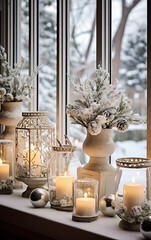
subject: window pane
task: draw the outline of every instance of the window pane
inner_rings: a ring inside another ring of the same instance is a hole
[[[22,0],[21,3],[21,55],[25,60],[24,66],[23,67],[23,74],[27,76],[29,75],[29,0]],[[23,102],[23,106],[22,110],[24,111],[28,111],[29,103],[25,102]]]
[[[57,9],[57,5],[56,0],[40,0],[39,3],[40,18],[39,21],[39,30],[40,34],[39,43],[39,54],[40,62],[43,66],[40,72],[39,77],[40,75],[39,90],[39,110],[42,111],[48,111],[48,115],[50,120],[54,122],[56,121],[56,43],[57,21],[57,15],[56,11]]]
[[[126,90],[126,95],[132,100],[133,112],[138,113],[145,119],[147,118],[147,52],[147,1],[143,0],[139,1],[132,9],[131,11],[129,10],[134,0],[125,1],[119,0],[112,0],[112,66],[112,83],[117,78],[119,82],[121,88]],[[144,157],[146,156],[146,124],[130,124],[129,129],[124,133],[120,133],[115,130],[115,136],[116,148],[115,152],[112,156],[112,164],[115,165],[115,160],[120,157],[130,156],[137,157],[137,156]],[[126,5],[122,7],[122,5],[126,1]],[[122,14],[122,8],[124,12]]]
[[[96,0],[82,0],[84,1],[76,0],[77,1],[71,0],[70,15],[70,74],[71,78],[76,79],[78,76],[82,78],[94,77],[95,71],[96,65],[95,67],[96,61],[96,22],[95,24],[96,18]],[[86,136],[86,132],[85,128],[79,125],[74,125],[70,124],[70,134],[72,142],[77,146],[77,153],[80,160],[82,164],[86,163],[89,157],[85,155],[82,150],[82,144]],[[70,90],[70,102],[74,101],[74,97],[72,94],[72,87]]]

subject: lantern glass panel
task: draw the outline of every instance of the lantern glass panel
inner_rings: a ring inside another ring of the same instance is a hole
[[[13,156],[14,156],[13,152],[14,144],[13,146],[13,141],[10,140],[0,139],[0,194],[9,194],[13,192],[14,173],[14,160]]]
[[[51,207],[59,210],[72,211],[73,207],[72,190],[72,185],[75,178],[76,180],[76,174],[79,161],[76,157],[75,152],[76,148],[73,146],[64,145],[60,147],[53,147],[53,152],[52,150],[51,158],[48,165],[48,179],[49,195],[50,199]]]
[[[85,178],[87,179],[79,179],[75,181],[74,180],[73,189],[73,205],[74,203],[73,211],[73,215],[72,219],[75,221],[92,221],[97,219],[98,215],[98,181],[91,179]]]
[[[53,124],[47,117],[48,113],[46,112],[25,112],[22,114],[23,118],[17,125],[16,128],[16,176],[17,180],[22,181],[28,185],[29,189],[33,190],[31,189],[38,187],[42,187],[47,181],[47,167],[50,156],[52,145],[55,140],[55,128]]]
[[[146,158],[121,158],[116,160],[117,167],[116,178],[116,209],[115,207],[116,214],[123,220],[120,222],[120,226],[125,229],[132,230],[138,230],[140,223],[145,215],[151,212],[151,200],[150,202],[151,196],[151,160]]]

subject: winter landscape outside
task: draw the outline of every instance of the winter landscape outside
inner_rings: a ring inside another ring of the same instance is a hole
[[[139,113],[145,120],[147,115],[147,95],[146,91],[147,85],[147,35],[146,31],[147,21],[147,0],[141,0],[135,1],[136,5],[132,6],[134,0],[112,0],[112,74],[111,78],[113,82],[115,78],[119,79],[120,88],[125,89],[127,94],[133,101],[133,109],[135,113]],[[78,76],[82,78],[87,77],[94,77],[96,60],[96,0],[71,0],[70,15],[70,76],[75,79]],[[56,48],[57,26],[56,14],[57,0],[39,0],[40,17],[39,21],[40,35],[39,43],[40,63],[44,66],[40,72],[39,93],[39,111],[48,111],[50,120],[55,123],[56,119]],[[116,148],[112,158],[112,163],[115,167],[115,160],[120,157],[129,156],[139,156],[146,157],[146,124],[130,125],[128,131],[124,133],[120,133],[114,130]],[[29,19],[29,11],[28,0],[22,0],[22,20],[21,24],[22,36],[22,49],[21,54],[26,59],[25,72],[28,72],[28,63],[29,57],[28,53],[29,39],[28,29]],[[79,125],[70,125],[70,138],[77,146],[77,156],[83,165],[88,161],[88,157],[82,152],[82,144],[86,135],[85,129]],[[125,23],[124,34],[120,35],[121,30],[120,23]],[[70,87],[70,102],[75,98],[72,95],[72,90]],[[123,18],[122,9],[128,13],[126,18]],[[28,105],[23,107],[27,109]]]

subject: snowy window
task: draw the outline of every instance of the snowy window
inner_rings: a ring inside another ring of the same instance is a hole
[[[147,32],[146,28],[147,24],[147,0],[140,0],[136,1],[130,0],[110,0],[106,1],[94,0],[41,0],[35,1],[25,0],[21,0],[21,31],[21,54],[26,60],[24,72],[27,72],[35,62],[43,65],[39,75],[39,79],[36,79],[38,89],[35,97],[38,104],[36,108],[42,111],[48,111],[50,119],[58,126],[58,120],[61,125],[59,129],[62,134],[67,133],[73,142],[77,145],[79,158],[84,165],[88,159],[82,152],[82,144],[86,134],[84,129],[79,126],[67,124],[68,122],[65,113],[66,102],[72,98],[72,88],[69,87],[67,75],[84,77],[85,76],[92,77],[95,71],[96,66],[96,55],[99,55],[100,47],[102,45],[102,58],[97,60],[102,62],[103,67],[110,69],[109,64],[111,67],[111,81],[113,82],[118,77],[121,88],[125,88],[128,97],[132,99],[134,112],[138,112],[145,120],[147,116]],[[134,124],[129,126],[128,131],[122,134],[114,131],[115,135],[116,149],[110,162],[115,166],[115,160],[120,157],[127,156],[134,156],[146,157],[146,140],[147,136],[146,124],[142,124],[135,126]],[[96,12],[100,3],[106,4],[106,9],[98,14]],[[103,55],[105,46],[111,44],[112,53],[108,47],[107,56]],[[108,5],[111,5],[112,14],[108,14]],[[61,63],[58,69],[58,62],[61,57],[64,59]],[[58,20],[62,25],[62,29],[58,29]],[[60,78],[59,92],[58,89],[58,74]],[[112,37],[109,42],[107,38],[107,34]],[[24,105],[25,110],[27,110],[31,106]],[[58,35],[61,31],[59,37],[60,43],[58,48]],[[35,46],[31,40],[32,36],[36,44]],[[104,21],[98,22],[102,18],[104,13]],[[63,110],[58,114],[60,106]],[[62,49],[62,56],[60,52],[61,47],[66,49]],[[33,23],[35,24],[31,26],[31,17]],[[112,32],[108,33],[111,26]],[[107,64],[103,65],[104,60]],[[36,102],[34,102],[33,107],[35,106]],[[31,51],[33,55],[31,58]]]
[[[117,78],[119,80],[121,88],[125,88],[126,94],[132,99],[134,112],[137,113],[137,112],[145,119],[147,119],[147,96],[146,92],[147,86],[147,1],[145,0],[135,1],[131,0],[127,1],[117,0],[112,0],[112,81]],[[112,157],[112,163],[115,167],[115,160],[120,157],[130,156],[134,156],[146,157],[147,143],[147,124],[141,124],[137,125],[133,124],[134,125],[130,125],[128,131],[120,135],[116,130],[115,133],[116,149]]]

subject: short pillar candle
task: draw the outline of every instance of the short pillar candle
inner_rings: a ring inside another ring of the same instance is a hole
[[[98,216],[98,183],[96,180],[87,178],[85,179],[79,179],[73,182],[73,205],[74,203],[73,209],[72,221],[88,222],[96,220]]]

